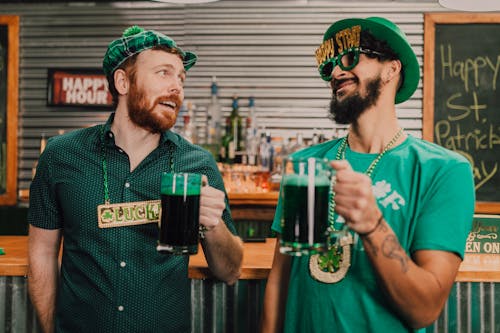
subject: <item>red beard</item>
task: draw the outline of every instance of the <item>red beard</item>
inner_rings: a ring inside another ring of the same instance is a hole
[[[132,81],[129,93],[127,104],[129,117],[133,123],[153,133],[161,133],[173,127],[176,121],[178,113],[182,103],[181,97],[177,94],[173,94],[166,96],[157,97],[152,106],[148,101],[145,91],[137,87],[136,83]],[[160,103],[167,101],[173,102],[176,106],[174,110],[163,110],[167,107]]]

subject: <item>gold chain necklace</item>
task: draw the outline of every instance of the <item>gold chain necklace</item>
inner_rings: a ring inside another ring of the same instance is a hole
[[[340,232],[340,234],[332,244],[331,237],[328,238],[329,242],[328,248],[328,252],[323,254],[316,254],[310,257],[309,266],[312,277],[319,281],[327,283],[335,283],[344,278],[350,265],[350,245],[354,242],[351,234],[345,226],[340,231],[335,229],[334,223],[335,195],[333,188],[335,184],[335,177],[333,177],[331,182],[329,216],[329,230],[331,233]],[[380,154],[371,162],[365,173],[371,178],[374,170],[382,158],[394,145],[404,132],[401,127],[394,136],[384,148]],[[345,159],[345,154],[348,143],[348,136],[345,136],[336,155],[336,160]]]

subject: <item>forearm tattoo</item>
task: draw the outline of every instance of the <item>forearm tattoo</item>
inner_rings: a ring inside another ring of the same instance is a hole
[[[374,257],[377,257],[379,248],[378,247],[371,239],[372,238],[367,238],[367,240],[365,244],[365,249],[373,254]]]
[[[372,253],[374,257],[377,257],[379,249],[379,247],[375,244],[371,238],[367,237],[366,240],[365,248]],[[386,233],[389,229],[385,221],[382,221],[376,229],[378,229],[382,232]]]
[[[400,262],[401,266],[403,272],[407,272],[409,268],[408,267],[408,257],[405,252],[402,248],[398,240],[395,235],[389,234],[391,235],[386,236],[382,244],[382,254],[386,257],[392,259],[398,260]]]

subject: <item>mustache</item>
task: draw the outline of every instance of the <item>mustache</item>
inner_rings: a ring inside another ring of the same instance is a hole
[[[346,78],[334,80],[332,80],[332,84],[331,85],[333,92],[336,92],[343,83],[349,81],[354,81],[354,83],[359,83],[359,79],[355,77],[351,77],[353,78]]]
[[[179,109],[181,107],[182,103],[182,101],[179,95],[177,94],[172,94],[170,95],[162,96],[158,97],[155,99],[153,107],[154,107],[160,104],[160,103],[171,102],[175,103],[177,109]]]

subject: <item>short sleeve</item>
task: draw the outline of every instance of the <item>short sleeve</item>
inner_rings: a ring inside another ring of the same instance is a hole
[[[448,167],[445,171],[436,175],[430,185],[423,209],[419,216],[417,221],[414,240],[411,246],[411,251],[428,249],[455,252],[463,259],[466,239],[471,229],[474,210],[475,196],[475,192],[471,166],[468,162],[462,162]]]
[[[56,198],[55,187],[51,182],[50,151],[50,140],[44,152],[39,159],[35,176],[30,186],[30,195],[28,215],[28,223],[39,228],[50,229],[58,229],[62,228],[62,220],[60,216]]]

